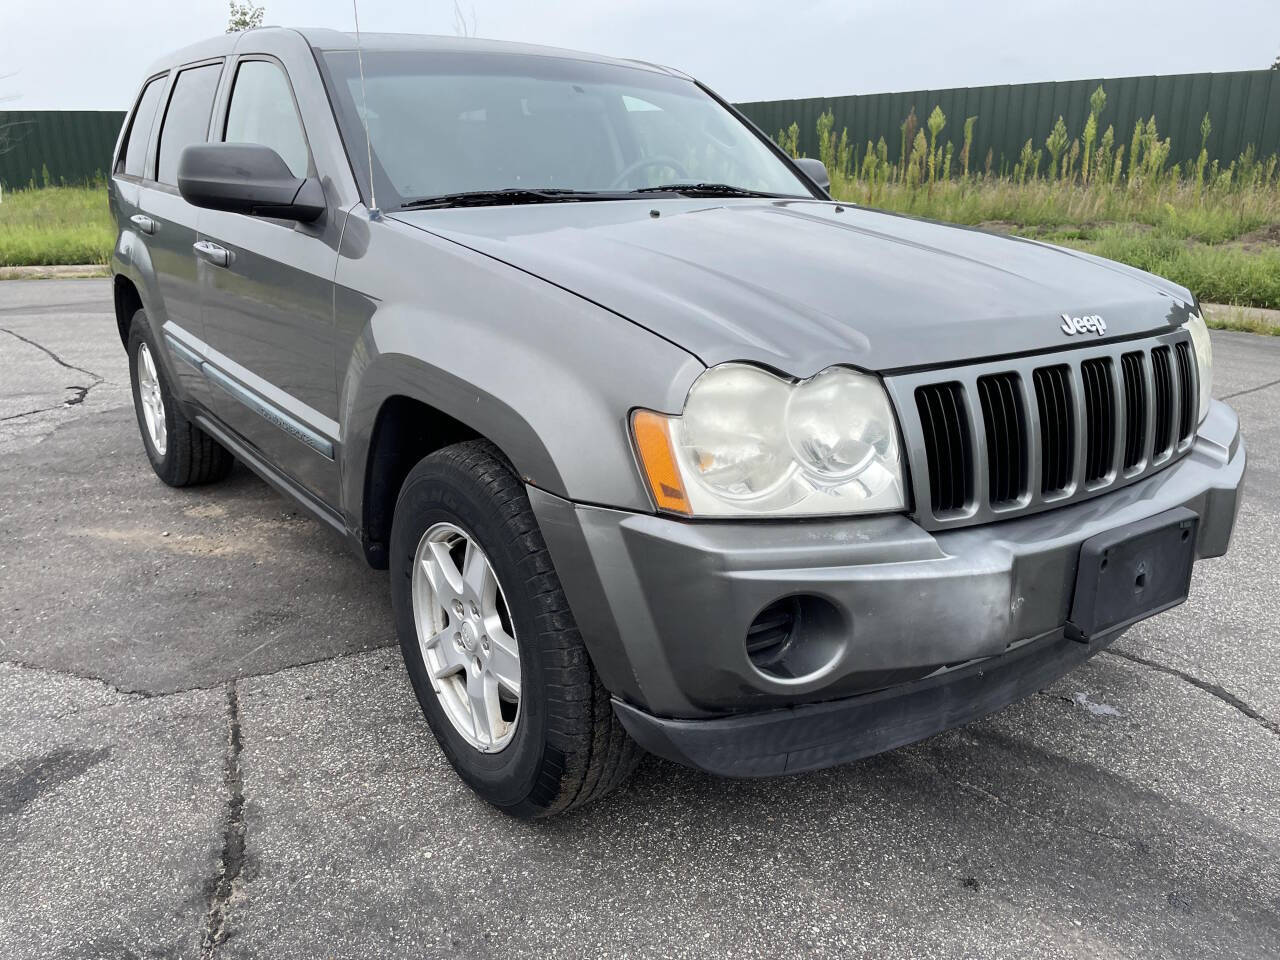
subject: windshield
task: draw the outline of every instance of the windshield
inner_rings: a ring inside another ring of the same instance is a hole
[[[372,51],[364,54],[364,95],[355,51],[335,51],[324,54],[326,73],[348,154],[367,194],[368,154],[360,115],[367,117],[378,203],[388,209],[415,200],[482,191],[553,190],[614,193],[679,184],[726,186],[769,195],[813,197],[812,192],[760,137],[694,83],[646,69],[552,57],[522,55]]]

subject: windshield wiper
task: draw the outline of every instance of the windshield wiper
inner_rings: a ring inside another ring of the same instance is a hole
[[[561,188],[510,188],[452,193],[435,196],[409,199],[399,205],[399,209],[431,209],[477,206],[512,205],[585,201],[634,199],[638,195],[664,193],[691,196],[710,196],[776,198],[782,195],[755,191],[723,183],[695,182],[691,183],[675,183],[629,190],[592,191]]]
[[[547,203],[592,200],[625,199],[629,197],[629,193],[578,190],[558,188],[506,188],[494,190],[470,191],[407,200],[399,205],[399,209],[427,209],[457,207]]]
[[[707,182],[694,182],[692,183],[674,183],[636,189],[633,193],[641,194],[654,193],[675,193],[684,195],[775,198],[781,195],[752,190],[723,183]]]

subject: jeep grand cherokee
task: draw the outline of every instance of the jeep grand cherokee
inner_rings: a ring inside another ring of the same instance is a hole
[[[330,31],[267,28],[214,39],[164,58],[149,71],[119,141],[109,193],[119,236],[112,257],[116,311],[146,455],[162,481],[176,487],[219,480],[237,458],[346,539],[371,566],[389,569],[396,628],[415,695],[447,758],[479,795],[513,815],[547,815],[599,797],[622,782],[644,750],[718,774],[750,776],[811,770],[893,748],[992,712],[1040,688],[1115,640],[1126,627],[1186,599],[1193,561],[1227,550],[1246,461],[1234,413],[1210,397],[1211,345],[1195,296],[1160,278],[1078,252],[833,202],[821,163],[790,158],[702,84],[665,67],[521,45],[411,36],[354,37]]]

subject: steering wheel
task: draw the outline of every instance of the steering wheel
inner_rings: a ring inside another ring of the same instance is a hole
[[[610,185],[610,189],[619,189],[630,180],[635,173],[651,167],[662,167],[670,169],[677,173],[677,179],[687,179],[689,175],[687,169],[675,158],[665,155],[656,155],[651,157],[643,158],[627,166],[615,179]]]

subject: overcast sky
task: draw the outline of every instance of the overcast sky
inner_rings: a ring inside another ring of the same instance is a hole
[[[548,44],[665,63],[692,73],[734,101],[1050,80],[1264,68],[1280,53],[1280,0],[818,0],[462,0],[463,9],[474,14],[478,36]],[[219,0],[0,0],[0,109],[126,109],[148,63],[161,54],[226,29],[228,4]],[[360,0],[361,27],[369,31],[455,33],[453,0]],[[352,0],[265,0],[267,24],[352,27]]]

